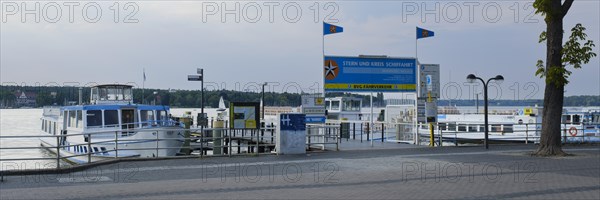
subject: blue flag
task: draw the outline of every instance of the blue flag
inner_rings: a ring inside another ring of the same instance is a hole
[[[343,32],[343,27],[337,26],[330,24],[324,22],[323,25],[323,35],[325,35],[339,33]]]
[[[434,32],[432,31],[431,31],[417,27],[416,30],[416,38],[419,39],[423,38],[432,37],[434,36]]]

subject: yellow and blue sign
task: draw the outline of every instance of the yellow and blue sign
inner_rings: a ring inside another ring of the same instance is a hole
[[[324,71],[324,86],[325,92],[416,92],[416,59],[412,58],[390,58],[386,57],[376,58],[352,57],[330,56],[325,56]]]

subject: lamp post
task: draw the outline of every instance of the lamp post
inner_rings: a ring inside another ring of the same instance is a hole
[[[484,138],[485,148],[489,150],[489,146],[488,137],[489,133],[488,128],[489,130],[488,123],[488,92],[487,88],[490,81],[494,80],[500,83],[504,80],[503,76],[499,75],[493,78],[491,78],[486,81],[483,79],[474,75],[475,74],[469,74],[467,77],[467,81],[471,83],[475,82],[476,79],[480,80],[483,84],[484,92],[484,126],[485,133]]]
[[[264,97],[265,91],[265,87],[267,84],[267,82],[266,82],[262,84],[262,95],[261,99],[262,107],[261,116],[264,122],[264,117],[265,111],[264,113],[265,104]]]
[[[197,68],[197,75],[188,75],[188,81],[200,81],[201,83],[201,115],[204,116],[204,98],[203,75],[203,69],[201,68]]]

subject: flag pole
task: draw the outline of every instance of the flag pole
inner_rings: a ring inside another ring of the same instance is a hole
[[[144,104],[145,100],[145,82],[146,78],[145,73],[145,68],[143,68],[143,79],[142,94],[142,104]]]
[[[417,79],[416,91],[414,101],[414,106],[415,110],[414,115],[413,121],[414,119],[415,136],[414,134],[415,141],[413,142],[417,145],[419,145],[419,141],[418,124],[418,102],[420,82],[419,70],[418,61],[418,38],[419,37],[415,36],[415,63],[417,71],[417,75],[416,79]]]

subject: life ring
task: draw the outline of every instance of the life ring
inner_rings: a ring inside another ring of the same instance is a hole
[[[574,137],[575,136],[577,136],[577,128],[575,127],[570,127],[568,132],[569,132],[570,135]]]

